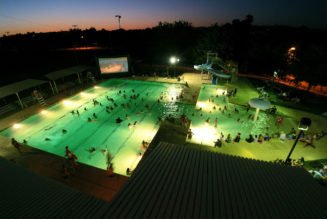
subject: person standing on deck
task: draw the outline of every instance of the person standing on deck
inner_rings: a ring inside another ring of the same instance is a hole
[[[217,128],[217,118],[215,118],[214,123],[214,128]]]
[[[23,152],[21,151],[19,142],[14,138],[11,139],[11,144],[17,149],[19,153]]]

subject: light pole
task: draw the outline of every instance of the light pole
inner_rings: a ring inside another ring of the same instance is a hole
[[[288,64],[292,64],[296,58],[296,47],[292,46],[294,47],[290,47],[287,52],[287,60]]]
[[[171,57],[170,57],[169,61],[172,66],[173,64],[174,68],[174,78],[176,75],[176,64],[180,61],[179,58],[178,58],[174,56],[173,56]]]
[[[300,137],[303,135],[304,131],[307,131],[311,125],[311,119],[307,118],[301,118],[298,128],[300,131],[290,151],[285,161],[285,164],[287,164],[294,149],[295,148]]]
[[[114,16],[118,18],[119,30],[121,29],[120,20],[122,16],[120,15],[116,15]]]

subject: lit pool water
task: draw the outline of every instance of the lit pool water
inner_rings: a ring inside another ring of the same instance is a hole
[[[107,169],[108,152],[111,156],[111,162],[113,163],[115,172],[125,176],[127,168],[134,169],[142,158],[143,150],[141,146],[143,141],[151,142],[159,128],[158,117],[165,118],[170,115],[178,119],[184,113],[191,121],[191,128],[193,136],[190,142],[214,147],[214,142],[223,133],[225,137],[230,133],[233,139],[239,131],[241,135],[241,142],[250,134],[256,135],[267,133],[272,134],[281,131],[276,124],[276,117],[260,112],[258,121],[254,122],[249,118],[249,114],[254,115],[255,110],[251,109],[247,112],[246,107],[231,104],[228,97],[222,94],[227,92],[226,87],[214,85],[202,85],[196,105],[180,103],[176,98],[183,91],[184,85],[155,82],[149,82],[133,80],[112,79],[64,100],[40,112],[1,132],[0,135],[10,138],[14,137],[21,142],[26,139],[28,145],[59,156],[64,157],[65,151],[65,146],[69,146],[70,150],[76,154],[79,162],[102,169]],[[292,119],[284,118],[283,130],[288,130],[296,125]],[[123,119],[120,124],[115,123],[117,118]],[[97,149],[90,154],[89,149],[93,147]],[[214,122],[217,117],[217,128]],[[226,105],[228,110],[222,111]],[[99,103],[94,105],[94,99]],[[79,110],[79,116],[75,111]],[[74,110],[74,115],[70,112]],[[67,132],[63,133],[64,128]],[[92,115],[95,113],[96,118]]]
[[[245,142],[245,140],[250,134],[255,135],[263,134],[264,136],[267,132],[271,137],[275,133],[282,131],[280,126],[276,126],[277,116],[268,114],[262,111],[259,114],[258,120],[254,122],[252,117],[255,113],[255,108],[250,108],[248,112],[246,106],[236,105],[229,102],[230,98],[226,96],[227,91],[226,87],[222,86],[203,84],[199,94],[194,112],[190,116],[192,123],[190,127],[193,133],[193,138],[188,141],[195,143],[205,145],[214,146],[214,142],[221,137],[222,132],[225,138],[230,134],[232,139],[239,133],[241,133],[241,141]],[[295,122],[289,118],[284,118],[283,126],[283,130],[291,130],[291,128],[296,126]],[[215,128],[215,119],[217,119],[217,125]],[[224,110],[225,106],[227,110]]]
[[[132,80],[112,79],[64,100],[40,112],[1,132],[0,134],[9,138],[14,137],[20,142],[26,140],[28,145],[59,156],[64,157],[65,151],[65,146],[69,146],[69,149],[76,154],[79,162],[99,168],[103,169],[107,169],[107,152],[111,155],[114,171],[125,176],[127,168],[134,169],[142,157],[143,150],[141,146],[143,140],[149,142],[153,139],[159,127],[158,117],[164,118],[170,114],[175,117],[179,117],[182,113],[189,114],[195,106],[182,104],[176,101],[176,96],[178,96],[182,90],[182,85],[156,82],[148,82]],[[121,118],[122,122],[119,124],[115,123],[117,118]],[[96,150],[90,154],[89,149],[94,147]],[[64,134],[63,129],[67,130]]]

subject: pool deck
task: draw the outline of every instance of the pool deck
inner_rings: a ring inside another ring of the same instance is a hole
[[[94,168],[80,163],[76,172],[68,179],[63,178],[62,166],[65,161],[65,158],[60,157],[25,146],[24,145],[20,154],[11,144],[10,139],[0,136],[0,156],[12,161],[25,168],[40,175],[56,180],[83,192],[87,193],[104,200],[110,201],[123,185],[128,181],[128,177],[117,175],[113,177],[108,177],[106,171]],[[250,154],[252,158],[267,158],[266,160],[273,156],[276,158],[284,158],[287,154],[293,142],[281,142],[277,139],[268,144],[262,144],[255,143],[251,144],[245,143],[232,143],[221,148],[211,148],[214,150],[224,153],[240,156]],[[184,87],[184,103],[195,104],[197,100],[202,84],[205,83],[211,84],[209,79],[202,79],[200,74],[192,73],[183,73],[184,81],[177,82],[177,80],[172,78],[136,77],[128,78],[131,80],[138,80],[185,84],[186,81],[190,87]],[[162,131],[157,133],[155,141],[172,141],[177,144],[186,144],[186,136],[185,130],[173,124],[165,123],[161,129]],[[317,149],[309,147],[305,148],[300,143],[293,153],[294,157],[307,156],[312,159],[327,158],[327,137],[316,142]],[[325,128],[327,119],[318,115],[296,110],[279,107],[279,110],[286,116],[297,119],[303,116],[310,117],[313,121],[313,126],[310,130],[317,131]],[[0,120],[0,130],[1,130],[39,111],[40,107],[36,105],[23,110],[17,113]],[[248,100],[250,96],[258,95],[254,89],[247,87],[240,81],[233,84],[226,85],[229,89],[235,87],[239,88],[244,92],[239,92],[236,98],[231,101],[232,103],[244,105]],[[47,99],[48,104],[55,103],[64,97],[63,96]],[[194,144],[189,141],[187,144]]]

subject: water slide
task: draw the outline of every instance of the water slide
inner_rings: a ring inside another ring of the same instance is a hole
[[[220,70],[219,70],[212,68],[212,64],[208,64],[194,65],[194,69],[201,71],[201,72],[206,71],[219,78],[221,78],[228,79],[232,77],[232,75],[228,73],[223,72],[226,71],[228,72],[229,70],[222,65],[215,63],[216,64],[222,69]]]

